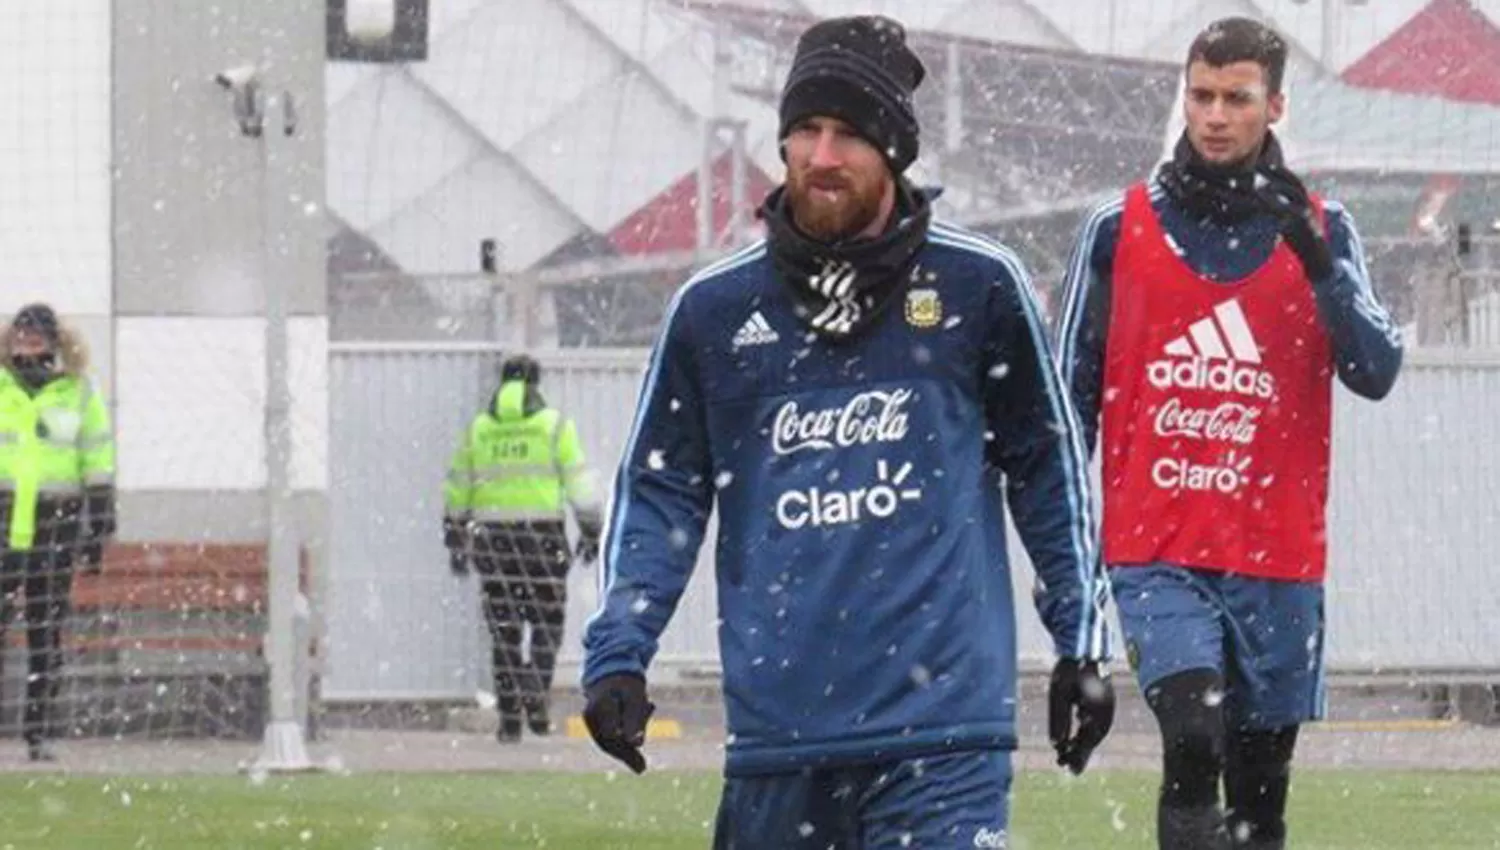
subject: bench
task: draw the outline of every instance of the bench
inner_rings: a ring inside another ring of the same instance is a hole
[[[75,571],[71,596],[71,611],[63,637],[65,659],[60,703],[68,715],[67,724],[80,734],[124,734],[133,731],[163,732],[163,719],[169,734],[256,736],[264,719],[266,670],[263,646],[269,590],[265,546],[253,544],[111,543],[98,574]],[[24,624],[13,621],[7,632],[6,646],[13,650],[25,647]],[[305,549],[300,555],[299,587],[307,594],[310,562]],[[16,676],[7,669],[4,702],[13,705]],[[20,655],[11,653],[12,663],[24,670]]]
[[[240,544],[117,544],[108,548],[99,574],[76,573],[72,593],[73,623],[66,640],[70,654],[85,655],[128,652],[166,654],[163,660],[170,665],[173,654],[201,653],[260,658],[268,594],[264,546]],[[302,585],[305,591],[306,560],[303,556]]]

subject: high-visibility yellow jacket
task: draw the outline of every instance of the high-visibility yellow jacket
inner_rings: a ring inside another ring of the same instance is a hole
[[[77,523],[90,524],[101,533],[114,531],[112,496],[116,454],[105,401],[83,375],[69,374],[56,378],[32,393],[8,370],[0,368],[0,502],[7,510],[0,511],[4,524],[6,550],[29,550],[40,538],[60,544],[80,535]],[[109,510],[110,517],[78,516],[85,512],[85,497],[100,492],[109,493],[108,500],[88,499],[90,512]],[[72,531],[60,534],[47,523],[71,524]]]
[[[564,507],[571,507],[584,536],[597,536],[600,523],[600,501],[574,423],[559,412],[539,402],[522,380],[503,382],[490,409],[476,416],[453,456],[445,488],[445,517],[451,521],[481,523],[564,519]]]

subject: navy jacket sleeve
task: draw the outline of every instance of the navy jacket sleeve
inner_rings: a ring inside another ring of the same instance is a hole
[[[691,338],[683,288],[669,308],[663,329],[650,357],[631,431],[618,471],[601,547],[600,607],[585,625],[583,683],[587,685],[611,673],[644,674],[657,650],[659,638],[675,610],[695,565],[713,502],[711,462],[695,346]]]
[[[1344,385],[1358,395],[1375,400],[1383,398],[1393,388],[1403,360],[1403,348],[1399,330],[1374,293],[1361,242],[1352,217],[1342,205],[1330,202],[1325,205],[1329,244],[1334,261],[1334,271],[1329,280],[1314,282],[1314,290],[1320,314],[1331,339],[1337,374]]]
[[[1101,408],[1105,351],[1110,317],[1112,266],[1122,212],[1119,200],[1095,208],[1085,220],[1069,260],[1064,283],[1065,297],[1058,330],[1058,354],[1060,371],[1080,421],[1085,447],[1091,457],[1096,445]]]
[[[1005,474],[1007,500],[1017,529],[1038,575],[1035,599],[1041,619],[1052,637],[1058,657],[1100,659],[1108,655],[1102,604],[1107,590],[1094,555],[1094,532],[1084,448],[1076,417],[1062,385],[1035,295],[1019,260],[1012,255],[1000,257],[1003,272],[991,288],[987,333],[985,404],[991,431],[990,458]]]

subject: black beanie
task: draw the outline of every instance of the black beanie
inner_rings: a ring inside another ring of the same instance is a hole
[[[899,22],[882,16],[860,16],[828,19],[811,26],[800,38],[781,99],[779,139],[784,140],[797,122],[810,116],[825,116],[843,120],[881,152],[896,175],[901,175],[919,154],[919,129],[911,95],[926,76],[921,59],[906,45],[904,28]]]
[[[60,341],[60,324],[55,312],[52,308],[44,304],[37,303],[23,307],[15,316],[12,322],[12,327],[17,330],[24,330],[39,334],[55,347]]]
[[[518,380],[532,386],[539,385],[541,378],[541,368],[538,362],[531,357],[523,354],[510,357],[502,364],[501,373],[502,382]]]

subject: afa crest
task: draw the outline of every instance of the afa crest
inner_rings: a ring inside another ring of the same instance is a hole
[[[942,305],[936,289],[920,288],[908,290],[905,306],[905,318],[910,325],[917,328],[930,328],[936,326],[942,319]]]

